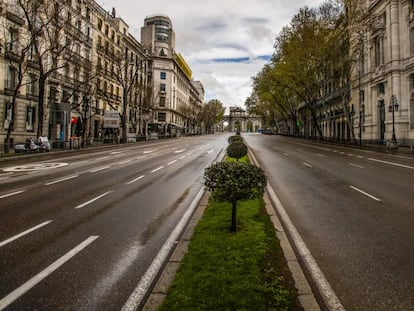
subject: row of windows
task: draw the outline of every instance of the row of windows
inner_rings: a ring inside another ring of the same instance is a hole
[[[26,106],[26,116],[25,120],[26,130],[28,132],[34,132],[35,128],[35,120],[36,108],[32,106]],[[5,106],[4,117],[5,115],[3,127],[6,131],[8,129],[12,121],[15,121],[14,111],[12,103],[6,103]],[[16,125],[14,122],[14,127],[16,127]]]

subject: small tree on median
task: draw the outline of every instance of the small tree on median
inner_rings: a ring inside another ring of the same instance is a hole
[[[231,231],[236,232],[236,208],[239,201],[263,197],[264,189],[267,183],[267,179],[264,171],[260,168],[250,164],[235,162],[219,162],[206,169],[204,176],[205,179],[204,184],[212,193],[212,198],[220,202],[229,202],[232,206],[232,210]]]
[[[232,143],[227,147],[227,153],[229,157],[236,158],[238,163],[240,158],[241,158],[247,154],[248,150],[247,146],[241,141],[236,141]]]

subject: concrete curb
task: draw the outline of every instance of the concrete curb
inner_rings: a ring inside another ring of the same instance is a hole
[[[208,203],[209,192],[205,192],[202,197],[197,207],[189,221],[183,233],[178,240],[175,248],[168,260],[165,266],[147,299],[142,309],[146,311],[156,311],[165,299],[169,288],[175,277],[176,273],[181,261],[188,250],[188,247],[196,225],[203,215]]]
[[[203,215],[208,203],[209,193],[205,192],[199,204],[191,218],[186,228],[178,241],[174,250],[163,269],[146,301],[142,310],[147,311],[156,311],[165,299],[169,288],[175,277],[176,273],[181,261],[187,252],[190,241],[196,225]],[[268,196],[265,192],[264,199],[266,210],[273,224],[289,268],[292,274],[298,293],[298,298],[302,306],[305,311],[319,311],[321,310],[310,287],[288,238]]]
[[[320,309],[319,304],[318,304],[309,284],[305,276],[297,258],[288,238],[286,233],[284,230],[279,218],[276,213],[271,202],[267,192],[265,192],[264,197],[265,207],[268,214],[273,224],[276,231],[276,234],[280,242],[280,245],[283,251],[285,259],[291,272],[293,278],[298,292],[298,298],[302,306],[305,311],[319,311]]]

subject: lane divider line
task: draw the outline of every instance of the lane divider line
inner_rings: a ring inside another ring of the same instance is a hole
[[[310,168],[311,168],[313,167],[309,164],[305,162],[303,162],[304,165]]]
[[[129,185],[145,177],[145,175],[142,175],[126,183],[126,185]]]
[[[65,181],[79,177],[79,175],[70,175],[72,176],[68,176],[54,181],[44,184],[47,186],[55,184],[61,182]]]
[[[181,160],[185,158],[187,156],[181,156],[179,159]]]
[[[177,150],[173,152],[175,153],[178,154],[176,153],[181,153],[187,150],[185,149],[180,149],[182,150]]]
[[[1,242],[0,243],[0,247],[2,247],[7,244],[13,241],[18,239],[23,236],[40,228],[52,222],[54,220],[49,220],[42,223],[24,231],[12,237]]]
[[[132,161],[130,158],[129,160],[127,160],[120,162],[116,163],[116,165],[122,165],[128,163]]]
[[[329,310],[342,311],[346,311],[323,273],[294,225],[281,202],[269,183],[266,185],[266,190],[272,203],[273,207],[284,225],[297,250],[299,255],[311,276],[324,302]],[[249,154],[256,166],[258,162],[251,151]]]
[[[373,158],[368,158],[368,160],[382,163],[391,165],[401,167],[410,169],[414,169],[414,167],[412,166],[405,165],[401,164],[388,161],[381,160]]]
[[[150,173],[154,173],[164,168],[164,166],[161,166],[157,168],[152,170]]]
[[[19,190],[21,191],[16,191],[11,193],[5,194],[0,196],[0,200],[1,199],[11,196],[19,194],[24,192],[27,190]]]
[[[183,215],[178,223],[165,242],[147,270],[142,277],[135,288],[122,308],[121,311],[135,311],[142,302],[159,271],[161,269],[171,250],[174,246],[181,233],[184,229],[190,218],[205,192],[204,187],[202,187],[199,191],[189,207]]]
[[[86,202],[75,207],[74,209],[78,209],[83,207],[103,197],[112,192],[113,191],[110,191],[106,192]]]
[[[349,187],[358,192],[359,192],[364,195],[376,201],[380,202],[381,200],[378,198],[358,188],[354,186],[351,186]]]
[[[110,168],[110,166],[103,166],[105,167],[100,167],[89,171],[89,173],[93,173],[104,170]]]
[[[177,162],[177,160],[173,160],[173,161],[167,163],[167,165],[169,165],[173,164]]]
[[[33,277],[16,289],[0,300],[0,310],[4,310],[8,306],[35,286],[48,276],[59,268],[65,263],[97,239],[100,236],[91,236],[61,257],[42,271]]]
[[[359,164],[350,163],[350,165],[358,168],[364,169],[364,166],[358,165]]]

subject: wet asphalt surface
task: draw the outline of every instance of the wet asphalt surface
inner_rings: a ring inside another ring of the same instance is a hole
[[[414,310],[414,158],[398,155],[393,155],[326,145],[293,138],[255,134],[245,135],[246,141],[267,173],[271,186],[279,197],[287,212],[338,297],[346,310]]]
[[[210,165],[227,145],[228,134],[220,134],[145,143],[123,145],[81,152],[55,153],[32,157],[19,157],[14,160],[0,163],[0,298],[4,304],[6,297],[11,300],[5,310],[117,310],[121,309],[164,242],[202,186],[203,170]]]

